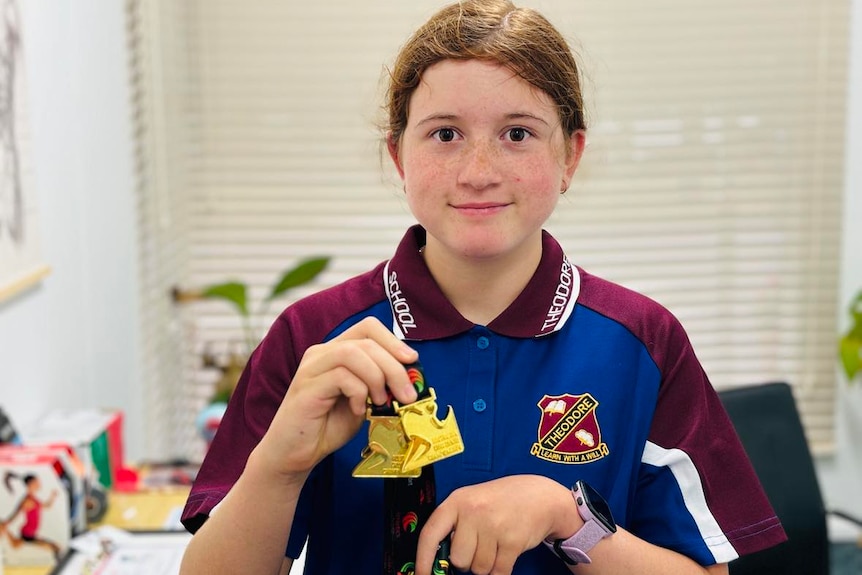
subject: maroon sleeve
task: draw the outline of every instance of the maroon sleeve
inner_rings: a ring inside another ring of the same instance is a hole
[[[680,450],[688,456],[697,471],[707,507],[723,533],[740,556],[773,546],[786,540],[786,535],[764,492],[720,399],[704,371],[681,324],[668,310],[647,297],[581,271],[584,300],[579,302],[622,324],[645,345],[661,374],[658,395],[648,441],[665,450]]]
[[[707,506],[730,543],[740,556],[773,546],[786,540],[786,535],[762,488],[751,463],[718,396],[697,359],[687,336],[677,321],[672,317],[667,337],[668,346],[656,349],[653,356],[663,375],[649,441],[665,449],[678,449],[686,453],[698,471]]]
[[[299,358],[291,343],[289,324],[282,316],[273,325],[266,337],[252,354],[240,379],[194,483],[182,515],[182,522],[191,532],[195,532],[205,521],[213,507],[225,496],[242,472],[248,457],[269,426],[279,406],[299,362]]]
[[[308,347],[326,340],[328,334],[351,316],[360,315],[362,311],[384,298],[381,264],[374,270],[301,300],[287,308],[275,321],[266,336],[252,354],[243,372],[196,478],[182,514],[182,524],[193,533],[204,523],[212,509],[221,501],[237,480],[244,469],[247,459],[268,428],[284,396],[301,359]]]

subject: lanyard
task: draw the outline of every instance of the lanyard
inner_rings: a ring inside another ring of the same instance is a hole
[[[416,552],[420,530],[436,507],[436,497],[433,464],[423,468],[419,478],[384,479],[384,556],[383,575],[412,575],[415,568]],[[438,556],[435,560],[434,573],[448,573],[448,548],[444,558],[438,550]],[[439,568],[442,563],[444,570]]]
[[[384,479],[384,555],[383,575],[412,575],[415,570],[416,553],[420,531],[436,507],[436,489],[433,465],[424,465],[418,477],[393,477]],[[431,397],[431,389],[425,382],[424,373],[419,362],[405,367],[417,393],[417,401]],[[449,573],[449,543],[448,538],[439,546],[432,572],[436,575],[444,575]],[[390,400],[386,405],[380,406],[371,405],[371,416],[395,417],[396,412]]]

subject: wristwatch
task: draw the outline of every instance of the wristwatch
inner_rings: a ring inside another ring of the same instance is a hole
[[[573,535],[567,539],[544,539],[545,545],[563,561],[571,566],[581,563],[590,564],[591,560],[587,554],[598,542],[616,532],[616,525],[608,505],[602,496],[586,482],[579,480],[571,489],[574,498],[580,515],[585,524]]]

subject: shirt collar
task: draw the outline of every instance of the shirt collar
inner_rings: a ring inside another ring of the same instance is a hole
[[[474,324],[463,317],[445,297],[425,264],[419,250],[425,243],[425,230],[417,225],[409,229],[400,243],[393,258],[385,264],[382,281],[393,313],[393,331],[398,337],[408,340],[429,340],[453,336],[473,328]],[[528,284],[514,302],[487,326],[492,331],[502,335],[521,338],[541,337],[555,332],[562,328],[571,315],[579,292],[580,278],[578,269],[571,265],[556,240],[548,232],[542,231],[542,256],[538,267]]]

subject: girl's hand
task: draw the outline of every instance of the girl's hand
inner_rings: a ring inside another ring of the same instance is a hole
[[[303,357],[285,396],[267,432],[251,456],[269,472],[291,478],[306,474],[322,459],[343,445],[357,432],[365,418],[367,397],[377,404],[386,403],[389,389],[397,401],[405,403],[416,400],[416,394],[403,365],[417,361],[419,355],[374,318],[366,318],[329,342],[310,347]]]
[[[569,489],[548,478],[534,475],[516,475],[458,489],[438,506],[420,533],[416,564],[416,575],[429,575],[438,543],[451,533],[450,563],[458,569],[479,575],[490,574],[499,575],[510,574],[516,560],[523,552],[539,545],[548,536],[559,538],[571,536],[583,524]]]
[[[58,490],[54,489],[50,494],[48,500],[44,503],[44,507],[49,508],[53,505],[54,502],[59,493]]]

